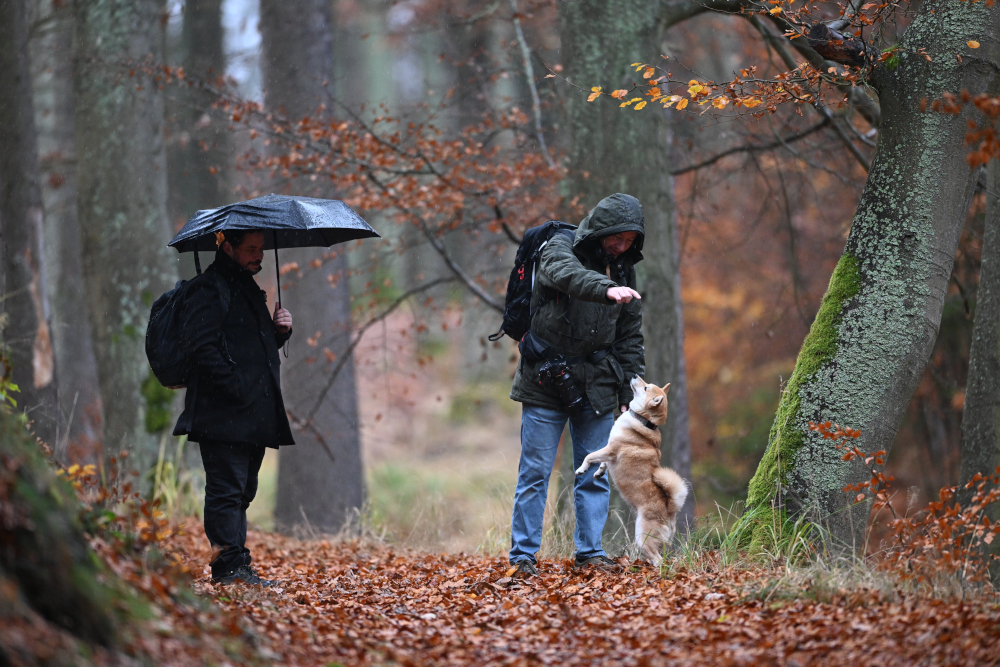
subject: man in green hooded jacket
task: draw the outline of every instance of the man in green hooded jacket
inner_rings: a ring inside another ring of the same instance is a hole
[[[644,237],[644,222],[641,204],[633,196],[617,193],[602,200],[578,226],[574,238],[557,232],[543,248],[537,264],[531,303],[531,328],[520,344],[522,354],[509,396],[522,404],[521,453],[512,522],[512,541],[509,559],[523,576],[535,574],[548,484],[562,432],[569,419],[575,468],[579,467],[586,455],[606,445],[616,413],[624,412],[633,396],[629,384],[634,375],[644,375],[644,353],[641,329],[641,309],[634,265],[642,259],[641,250]],[[576,566],[612,564],[601,546],[601,535],[607,518],[610,488],[606,476],[596,480],[591,472],[576,477],[574,485]],[[577,400],[567,406],[567,384],[571,384]]]

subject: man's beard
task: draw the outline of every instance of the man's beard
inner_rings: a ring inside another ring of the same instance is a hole
[[[252,275],[256,275],[258,273],[262,270],[262,264],[248,264],[244,269]]]

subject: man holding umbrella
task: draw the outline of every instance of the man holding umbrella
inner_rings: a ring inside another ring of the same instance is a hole
[[[206,476],[204,527],[213,549],[212,574],[213,582],[271,586],[273,582],[260,578],[250,564],[252,560],[246,545],[247,529],[246,510],[256,494],[259,472],[266,448],[294,444],[281,393],[279,375],[279,350],[291,336],[292,315],[276,303],[273,314],[268,311],[265,293],[252,277],[260,271],[264,252],[264,232],[229,230],[217,234],[220,245],[214,262],[189,286],[181,315],[193,366],[183,409],[173,435],[184,435],[199,443]]]
[[[193,251],[198,276],[172,292],[182,295],[177,319],[183,341],[186,394],[185,408],[173,432],[199,443],[206,473],[205,530],[213,548],[212,577],[214,582],[269,586],[275,583],[261,579],[251,566],[251,556],[246,546],[247,527],[246,510],[256,494],[258,474],[266,447],[276,448],[294,443],[281,392],[279,350],[291,337],[292,317],[282,306],[277,248],[328,247],[343,242],[380,236],[343,201],[272,194],[196,213],[169,244],[180,252]],[[265,249],[273,249],[278,282],[278,298],[273,313],[268,311],[265,294],[252,277],[260,271]],[[202,275],[197,251],[216,249],[215,262]],[[163,373],[168,381],[177,376]],[[150,350],[150,339],[147,333],[147,354]]]

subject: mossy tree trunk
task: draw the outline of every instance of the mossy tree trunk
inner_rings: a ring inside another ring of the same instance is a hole
[[[567,195],[570,199],[579,196],[586,207],[593,207],[601,198],[620,191],[637,197],[643,205],[646,230],[644,260],[639,266],[646,354],[646,380],[660,385],[671,382],[669,419],[663,430],[662,453],[664,464],[673,467],[684,479],[690,479],[691,469],[678,250],[672,177],[670,173],[670,119],[655,111],[638,112],[612,104],[588,103],[584,95],[567,96],[567,125],[570,143]],[[561,59],[570,81],[583,87],[603,86],[606,91],[632,87],[632,82],[642,80],[630,63],[647,60],[660,52],[664,23],[660,4],[636,0],[581,0],[560,2]],[[681,526],[693,516],[693,503],[688,503],[680,520]],[[625,508],[619,499],[612,497],[619,510]]]
[[[143,339],[151,301],[173,285],[176,275],[176,253],[165,246],[171,237],[166,215],[166,168],[163,135],[163,95],[158,82],[144,72],[142,63],[161,64],[164,53],[164,0],[78,0],[74,3],[75,27],[74,81],[78,167],[78,214],[82,237],[84,284],[103,405],[103,441],[106,455],[125,447],[133,451],[132,466],[145,470],[155,453],[144,427],[144,406],[139,388],[150,373],[144,350]]]
[[[880,95],[883,121],[870,173],[844,251],[781,398],[767,450],[749,487],[748,507],[757,514],[752,524],[752,549],[765,545],[782,517],[805,511],[828,527],[837,545],[861,548],[871,502],[858,503],[841,489],[869,478],[871,469],[861,460],[841,461],[843,452],[808,428],[808,423],[829,421],[861,430],[861,437],[853,443],[866,452],[889,450],[936,339],[954,256],[977,176],[966,163],[965,126],[974,111],[970,105],[958,116],[921,109],[921,100],[934,101],[945,92],[967,90],[974,94],[996,90],[1000,60],[1000,4],[952,2],[923,4],[898,45],[898,65],[877,67],[872,80]],[[984,48],[974,51],[966,46],[969,40],[979,41]]]
[[[325,532],[337,531],[365,501],[354,365],[352,361],[346,364],[312,420],[312,428],[295,430],[297,445],[280,450],[275,521],[284,530],[303,525]],[[283,371],[283,389],[286,406],[296,419],[305,419],[327,377],[331,364],[326,361],[323,349],[339,354],[348,344],[352,330],[348,269],[344,246],[338,246],[336,258],[325,262],[319,269],[309,267],[312,260],[322,259],[326,249],[296,249],[285,255],[304,267],[300,278],[290,273],[284,283],[290,288],[282,293],[283,304],[293,315],[295,333],[288,344],[289,358]],[[319,0],[291,3],[278,0],[262,0],[261,19],[265,104],[269,111],[296,120],[316,113],[321,104],[328,101],[333,70],[329,3]],[[321,196],[332,193],[298,191],[294,193]],[[318,334],[315,347],[306,343],[309,338]],[[332,287],[327,279],[331,274],[339,278]],[[316,433],[326,442],[319,442]]]
[[[3,519],[0,523],[0,585],[4,586],[3,603],[20,598],[45,618],[87,641],[108,645],[116,640],[116,620],[113,609],[122,603],[121,594],[99,582],[105,575],[87,544],[79,518],[80,506],[70,485],[57,478],[18,417],[5,408],[0,408],[0,504],[3,508]],[[18,613],[6,604],[0,604],[0,626],[3,613]]]
[[[21,388],[17,398],[20,408],[33,420],[36,433],[48,442],[54,442],[58,423],[55,366],[49,322],[43,243],[43,218],[30,68],[28,58],[27,0],[0,0],[0,149],[0,219],[2,226],[4,286],[2,308],[4,314],[3,343],[9,347],[13,366],[13,381]]]

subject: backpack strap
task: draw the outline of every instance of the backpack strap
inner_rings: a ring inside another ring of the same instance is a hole
[[[572,241],[575,237],[575,231],[568,229],[559,229],[554,233],[552,237],[541,245],[533,257],[532,272],[532,293],[534,290],[535,271],[544,247],[558,234],[567,236]],[[546,289],[540,292],[540,297],[536,308],[529,311],[529,329],[534,313],[553,298],[550,294],[550,292],[560,293],[558,291]],[[571,299],[568,294],[566,299]]]

